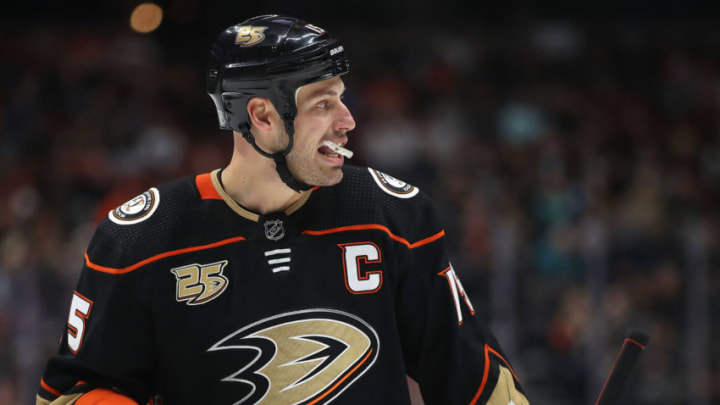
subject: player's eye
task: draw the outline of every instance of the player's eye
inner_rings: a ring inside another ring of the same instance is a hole
[[[329,103],[328,101],[325,101],[318,103],[316,106],[321,109],[327,109],[329,105]]]

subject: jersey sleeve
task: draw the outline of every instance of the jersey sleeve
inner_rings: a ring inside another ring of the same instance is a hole
[[[397,314],[407,371],[410,377],[418,381],[425,404],[459,404],[522,405],[528,403],[514,370],[491,332],[473,306],[446,254],[443,237],[435,238],[427,236],[443,234],[431,204],[424,196],[419,195],[425,200],[422,205],[422,221],[415,222],[422,225],[417,230],[416,240],[425,241],[412,245],[401,258],[401,268],[397,299]]]
[[[117,226],[106,220],[98,228],[88,248],[78,284],[71,298],[66,329],[63,333],[58,352],[49,360],[41,381],[37,399],[37,404],[69,403],[84,396],[86,400],[108,391],[127,397],[138,403],[146,403],[153,393],[154,359],[152,336],[149,277],[143,267],[132,266],[117,267],[116,258],[131,256],[132,244],[114,238],[111,229]]]

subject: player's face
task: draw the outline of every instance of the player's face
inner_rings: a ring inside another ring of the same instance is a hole
[[[338,76],[326,80],[302,86],[297,95],[298,113],[294,122],[295,130],[294,145],[287,158],[288,165],[292,173],[300,180],[311,185],[327,186],[337,184],[343,177],[341,168],[344,161],[343,156],[331,151],[328,147],[323,145],[323,141],[329,141],[342,146],[348,142],[347,133],[355,127],[355,122],[348,108],[342,101],[342,95],[345,89],[343,82]]]

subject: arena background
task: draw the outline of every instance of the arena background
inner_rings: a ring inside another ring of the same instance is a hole
[[[126,1],[22,2],[0,14],[0,371],[0,404],[31,404],[44,364],[64,330],[69,302],[92,230],[110,209],[157,183],[225,165],[231,152],[230,134],[217,130],[216,117],[204,87],[204,69],[209,46],[220,30],[253,15],[278,12],[298,16],[325,28],[343,41],[352,61],[346,100],[359,125],[350,135],[355,165],[370,165],[416,185],[432,195],[447,232],[453,262],[473,302],[497,333],[533,404],[593,404],[627,329],[638,328],[652,339],[627,386],[622,404],[720,404],[720,353],[718,349],[720,296],[718,199],[720,187],[720,25],[710,3],[639,1],[615,2],[524,1],[476,2],[393,1],[241,2],[161,1],[164,17],[158,29],[144,35],[131,30],[128,17],[139,2]]]

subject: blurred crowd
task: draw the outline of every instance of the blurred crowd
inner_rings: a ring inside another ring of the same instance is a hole
[[[509,24],[365,26],[351,23],[327,28],[344,42],[352,62],[346,101],[358,122],[348,144],[356,153],[350,164],[369,165],[416,185],[432,196],[447,233],[452,260],[474,304],[495,330],[534,405],[593,403],[628,329],[640,329],[652,340],[626,388],[625,404],[720,404],[720,350],[711,343],[720,337],[716,314],[720,308],[718,197],[720,190],[720,43],[716,24],[527,20]],[[232,137],[217,129],[213,107],[203,90],[205,54],[172,42],[111,27],[51,25],[0,33],[0,225],[0,404],[32,403],[44,364],[65,331],[68,305],[90,236],[109,210],[152,186],[171,179],[221,167],[229,161]]]

